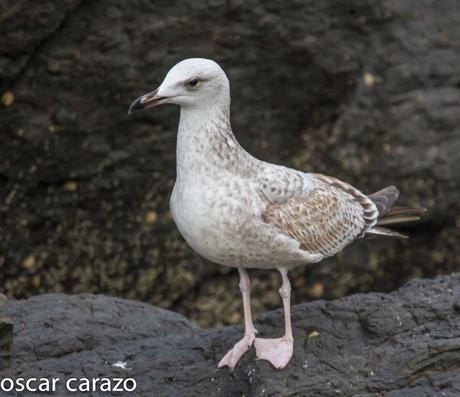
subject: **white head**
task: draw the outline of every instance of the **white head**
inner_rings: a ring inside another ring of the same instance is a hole
[[[225,73],[217,63],[211,60],[202,58],[191,58],[182,61],[175,65],[167,74],[160,86],[155,90],[140,97],[133,102],[129,109],[129,113],[139,110],[165,103],[171,103],[176,104],[184,108],[204,108],[211,107],[217,104],[229,104],[230,100],[229,87],[229,82]]]

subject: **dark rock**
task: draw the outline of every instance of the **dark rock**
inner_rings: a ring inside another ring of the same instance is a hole
[[[0,308],[0,315],[13,318],[15,325],[11,369],[0,371],[0,377],[60,377],[60,390],[69,377],[130,377],[136,379],[137,389],[133,396],[288,396],[344,396],[377,397],[384,395],[393,397],[458,396],[460,392],[460,315],[452,307],[460,292],[460,273],[429,280],[414,280],[399,290],[389,294],[360,294],[334,301],[318,301],[293,307],[295,350],[293,359],[284,370],[276,371],[266,362],[256,360],[253,350],[245,356],[232,375],[227,369],[217,369],[216,364],[225,351],[243,335],[241,327],[231,326],[218,329],[201,330],[179,315],[141,303],[102,296],[86,295],[69,296],[56,294],[37,296],[24,301],[10,301]],[[261,336],[281,335],[283,317],[282,310],[262,314],[255,322]],[[127,369],[113,366],[116,362],[125,362]],[[113,393],[91,395],[119,395]]]
[[[128,105],[140,94],[155,87],[173,64],[189,56],[212,57],[222,64],[232,81],[234,130],[244,146],[262,159],[337,176],[369,193],[389,184],[397,184],[402,192],[401,204],[423,205],[430,209],[424,221],[405,230],[413,237],[410,241],[376,240],[360,242],[328,262],[292,272],[293,283],[298,286],[295,302],[318,296],[332,298],[352,292],[392,290],[410,278],[457,271],[460,260],[460,197],[460,79],[459,74],[460,8],[457,0],[373,0],[237,1],[217,0],[212,2],[127,0],[87,1],[72,0],[50,1],[3,0],[0,4],[0,85],[2,100],[0,122],[0,262],[3,266],[0,281],[4,292],[17,298],[45,292],[102,293],[140,299],[185,313],[203,324],[238,322],[239,315],[228,318],[239,296],[236,277],[230,270],[211,265],[192,253],[179,235],[169,215],[168,200],[173,182],[177,109],[165,107],[128,118]],[[255,311],[278,305],[278,275],[259,273],[255,284]],[[224,300],[214,298],[221,289],[231,291]],[[154,223],[144,221],[151,210],[158,214]]]
[[[10,366],[11,358],[11,346],[13,338],[13,323],[12,319],[0,317],[0,370],[4,370]]]

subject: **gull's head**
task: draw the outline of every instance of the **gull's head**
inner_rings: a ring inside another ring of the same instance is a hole
[[[211,60],[202,58],[191,58],[182,61],[175,65],[167,74],[160,86],[153,91],[143,95],[134,101],[129,108],[129,113],[166,103],[176,104],[182,107],[194,108],[192,107],[201,108],[211,107],[217,104],[224,104],[229,101],[229,82],[225,73],[217,63]]]

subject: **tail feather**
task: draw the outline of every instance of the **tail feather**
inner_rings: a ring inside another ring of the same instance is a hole
[[[377,223],[378,226],[395,224],[400,223],[416,221],[420,220],[422,215],[426,212],[426,208],[402,207],[397,207],[390,209],[387,213],[382,216],[379,216]]]
[[[426,208],[410,207],[393,207],[389,210],[391,211],[384,216],[393,216],[406,215],[421,216],[426,212]]]
[[[371,229],[367,232],[367,233],[375,235],[381,235],[393,237],[397,237],[403,239],[407,239],[410,237],[409,236],[384,227],[375,226]]]
[[[369,196],[376,206],[379,212],[379,216],[377,221],[377,225],[366,232],[370,234],[384,235],[402,238],[408,238],[408,236],[387,228],[381,227],[384,225],[389,225],[420,220],[421,216],[426,212],[426,208],[404,207],[393,207],[393,205],[399,196],[399,190],[394,186],[389,186]]]
[[[394,186],[392,185],[385,188],[370,195],[369,198],[373,201],[376,206],[378,210],[380,215],[383,215],[389,212],[395,202],[399,196],[399,190]]]
[[[377,223],[378,226],[384,226],[402,223],[411,222],[417,221],[421,219],[420,216],[415,216],[407,215],[409,216],[399,215],[401,216],[389,217],[384,217],[378,220]]]

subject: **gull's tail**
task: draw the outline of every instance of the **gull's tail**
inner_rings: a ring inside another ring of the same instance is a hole
[[[404,207],[393,207],[393,205],[399,196],[399,190],[394,186],[389,186],[381,190],[370,195],[369,196],[376,206],[379,212],[378,220],[376,226],[366,232],[370,234],[390,236],[402,238],[408,238],[408,236],[382,226],[390,225],[407,222],[418,221],[422,215],[426,212],[426,208]]]

